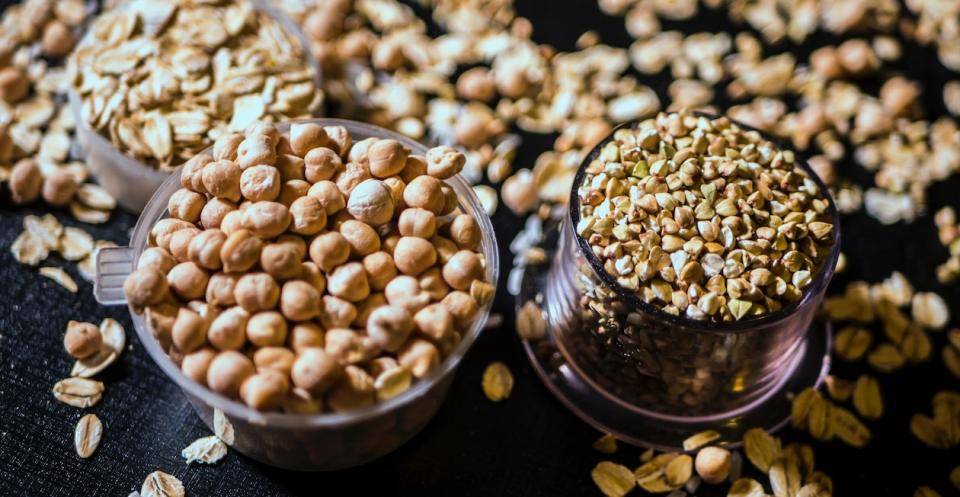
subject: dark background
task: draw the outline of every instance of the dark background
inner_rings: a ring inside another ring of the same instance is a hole
[[[589,447],[599,434],[567,411],[546,391],[532,371],[513,328],[513,298],[504,291],[505,271],[493,311],[504,315],[505,326],[485,331],[464,360],[445,404],[425,430],[396,452],[363,467],[332,473],[297,473],[270,468],[232,452],[216,466],[185,466],[179,452],[196,438],[210,434],[173,383],[153,364],[136,338],[125,307],[103,308],[94,302],[91,285],[82,280],[73,265],[52,256],[45,265],[62,265],[82,286],[74,295],[12,259],[9,247],[21,229],[23,215],[45,211],[0,203],[0,496],[124,496],[140,486],[147,473],[160,469],[181,478],[190,496],[359,494],[364,495],[520,495],[525,496],[598,495],[589,473],[599,460],[610,459],[635,468],[642,450],[622,446],[615,456],[600,455]],[[891,375],[879,374],[887,408],[883,419],[868,423],[875,437],[865,450],[852,449],[838,442],[815,443],[805,434],[789,430],[780,434],[786,441],[814,443],[817,469],[832,476],[838,496],[910,496],[918,485],[929,485],[944,495],[956,495],[946,477],[960,461],[960,452],[929,449],[909,434],[909,418],[915,412],[929,412],[931,396],[939,390],[958,387],[958,380],[949,375],[938,356],[945,339],[942,333],[933,336],[935,346],[932,360]],[[938,242],[931,214],[944,205],[957,205],[958,179],[952,178],[931,188],[928,214],[909,225],[882,226],[862,213],[843,217],[843,249],[848,259],[848,271],[834,279],[833,293],[855,278],[877,282],[896,270],[904,272],[917,289],[938,291],[960,313],[960,291],[937,284],[933,269],[948,256]],[[81,410],[57,402],[50,393],[53,383],[67,376],[72,362],[62,348],[62,334],[68,319],[98,322],[109,316],[126,326],[129,346],[119,361],[99,376],[108,385],[103,400],[93,409]],[[632,41],[623,28],[623,20],[602,15],[592,0],[528,1],[517,1],[518,13],[533,20],[536,40],[570,51],[578,34],[588,29],[598,30],[604,43],[625,47]],[[907,45],[904,58],[895,68],[924,85],[924,104],[931,116],[943,115],[942,84],[955,76],[938,64],[933,50]],[[494,359],[507,363],[517,380],[511,397],[498,405],[487,401],[479,387],[483,368]],[[72,439],[75,423],[86,412],[95,412],[104,423],[104,438],[93,457],[83,461],[74,452]],[[117,211],[106,226],[79,225],[65,212],[56,213],[64,224],[81,226],[97,237],[125,244],[136,217]],[[731,25],[724,15],[704,9],[695,21],[665,24],[665,28],[689,32],[747,29]],[[509,268],[512,257],[506,247],[522,223],[501,206],[494,217],[501,248],[502,267]],[[515,167],[531,167],[539,152],[550,148],[553,137],[526,134]],[[802,62],[813,47],[837,40],[820,34],[802,46],[788,46]],[[871,175],[849,162],[841,165],[841,173],[868,187]],[[866,367],[835,362],[834,374],[854,380]],[[669,75],[641,79],[665,99]],[[725,490],[702,486],[698,496],[725,495]]]

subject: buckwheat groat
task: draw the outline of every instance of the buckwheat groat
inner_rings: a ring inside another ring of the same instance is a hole
[[[296,123],[288,136],[269,124],[257,123],[240,133],[227,133],[218,139],[211,155],[201,154],[184,166],[180,176],[182,187],[167,201],[170,217],[156,222],[136,270],[124,285],[130,303],[145,313],[152,333],[189,378],[255,409],[307,414],[354,409],[401,394],[412,382],[432,372],[468,330],[492,295],[493,287],[485,282],[486,263],[479,251],[482,237],[477,222],[458,208],[456,193],[443,180],[461,171],[465,158],[453,148],[441,147],[419,158],[397,140],[370,138],[354,143],[345,128]]]

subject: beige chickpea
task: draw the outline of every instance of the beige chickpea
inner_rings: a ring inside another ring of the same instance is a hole
[[[483,266],[479,256],[474,252],[467,250],[461,250],[452,256],[443,266],[443,276],[446,282],[452,287],[458,290],[469,290],[470,286],[473,281],[483,277]]]
[[[179,309],[179,306],[165,302],[159,304],[146,307],[144,314],[148,325],[148,329],[164,350],[169,349],[172,344],[172,340],[171,335],[174,322]]]
[[[296,155],[303,157],[310,151],[319,147],[324,147],[329,140],[326,132],[321,125],[313,123],[292,123],[289,132],[291,148]]]
[[[235,299],[239,306],[250,312],[262,310],[270,310],[275,307],[279,299],[280,289],[273,277],[266,273],[246,273],[237,281],[234,292]]]
[[[255,373],[255,369],[251,360],[241,353],[233,350],[219,352],[210,363],[207,373],[207,385],[211,390],[231,398],[236,398],[244,381]]]
[[[30,90],[30,81],[27,76],[21,69],[15,66],[8,66],[0,70],[0,98],[10,105],[24,98]]]
[[[397,358],[400,365],[410,370],[413,375],[418,378],[422,378],[440,364],[440,353],[436,346],[432,343],[423,339],[414,339],[409,341],[399,352]]]
[[[41,46],[42,53],[49,57],[56,58],[64,56],[70,53],[74,46],[76,39],[73,33],[67,25],[58,20],[51,20],[44,28],[42,37]]]
[[[282,154],[277,157],[275,165],[280,174],[282,181],[299,180],[305,180],[305,160],[292,154]]]
[[[347,206],[347,211],[356,219],[373,226],[378,226],[389,222],[393,216],[394,210],[394,202],[390,191],[381,181],[374,179],[368,179],[356,186],[349,195]]]
[[[407,184],[398,176],[392,176],[382,180],[383,184],[389,191],[395,207],[395,211],[402,211],[405,207],[403,200],[403,192]]]
[[[215,197],[235,202],[241,199],[240,184],[240,179],[242,172],[241,168],[235,162],[223,160],[209,163],[205,165],[201,173],[202,182],[206,192]]]
[[[335,151],[325,147],[311,149],[304,157],[305,167],[304,179],[312,184],[322,181],[329,180],[339,173],[344,170],[344,165],[339,155]]]
[[[347,161],[359,164],[368,165],[368,159],[367,155],[371,146],[381,139],[374,137],[368,137],[353,144],[347,156]]]
[[[204,296],[209,277],[207,272],[195,263],[191,262],[182,262],[171,269],[167,274],[167,280],[172,291],[180,298],[184,300],[191,300],[200,298]]]
[[[226,213],[220,223],[219,229],[229,236],[230,235],[238,231],[246,229],[243,224],[243,215],[242,208],[250,204],[241,204],[237,209]]]
[[[214,197],[207,201],[203,206],[199,218],[201,226],[206,229],[219,228],[225,216],[230,212],[234,211],[238,208],[234,203]]]
[[[225,272],[242,272],[247,270],[254,266],[259,260],[263,246],[263,242],[250,231],[244,228],[229,235],[221,248],[220,258]]]
[[[301,254],[297,247],[289,243],[286,244],[274,243],[265,246],[261,252],[260,262],[262,269],[276,279],[281,281],[299,277],[301,273]]]
[[[242,223],[244,227],[252,232],[259,237],[264,239],[273,238],[283,233],[287,228],[291,221],[289,212],[286,206],[276,202],[266,201],[253,202],[252,204],[241,210],[242,214]]]
[[[318,414],[323,412],[323,401],[321,397],[314,398],[310,393],[303,389],[294,387],[289,393],[282,406],[284,412],[291,414],[298,414],[305,415]]]
[[[434,341],[441,341],[448,337],[454,330],[454,323],[453,316],[447,308],[441,304],[435,303],[427,306],[418,311],[413,317],[414,324],[420,333]]]
[[[258,348],[254,353],[252,359],[258,372],[262,371],[271,370],[281,373],[286,376],[289,376],[294,362],[296,358],[294,351],[283,346],[269,346]]]
[[[342,376],[326,396],[326,404],[335,412],[342,412],[368,406],[374,404],[376,400],[376,391],[373,378],[361,368],[354,366],[347,366]]]
[[[428,210],[420,208],[407,208],[401,212],[397,223],[400,234],[404,236],[418,237],[428,239],[432,237],[436,234],[437,226],[436,214]]]
[[[444,211],[446,201],[443,193],[441,181],[431,176],[419,176],[408,182],[403,194],[404,203],[409,207],[413,207],[425,209],[439,215]]]
[[[334,181],[337,187],[344,195],[349,196],[353,189],[362,182],[372,178],[371,174],[366,166],[355,162],[348,162],[342,171],[334,177]]]
[[[375,142],[367,149],[366,158],[368,162],[370,173],[377,178],[385,178],[396,175],[404,169],[409,152],[409,150],[396,140],[390,139],[382,139]]]
[[[398,233],[391,233],[382,239],[381,246],[381,250],[391,254],[395,251],[397,244],[402,236]]]
[[[281,137],[279,131],[273,123],[265,121],[259,120],[254,122],[244,130],[245,137],[259,136],[265,136],[272,145],[272,146],[276,147]]]
[[[199,229],[191,227],[176,231],[170,236],[167,244],[169,252],[179,262],[185,262],[190,260],[189,255],[189,247],[195,237],[201,233]]]
[[[475,299],[468,293],[461,291],[455,291],[448,294],[442,299],[441,303],[450,313],[453,316],[455,328],[462,330],[467,329],[477,315],[479,308]]]
[[[332,231],[319,234],[311,241],[309,249],[309,254],[312,261],[321,269],[325,271],[331,271],[335,267],[343,263],[349,258],[351,247],[347,240],[341,233]]]
[[[383,373],[400,367],[400,366],[396,359],[390,356],[381,356],[371,360],[367,365],[367,370],[374,378],[378,377]]]
[[[442,276],[441,269],[437,267],[431,267],[418,276],[420,288],[429,295],[433,301],[439,301],[445,297],[450,291],[449,287]]]
[[[217,270],[222,267],[221,254],[222,249],[228,237],[219,229],[207,229],[193,237],[188,248],[188,258],[202,267],[211,270]]]
[[[322,349],[314,347],[308,347],[299,353],[291,372],[293,384],[315,396],[320,396],[336,383],[343,373],[343,369],[335,357],[329,354]]]
[[[245,138],[243,134],[239,133],[225,133],[218,138],[214,143],[213,150],[213,160],[223,160],[236,161],[238,154],[238,148]]]
[[[373,228],[367,224],[357,220],[347,220],[340,225],[339,230],[340,233],[349,245],[351,254],[355,256],[362,257],[379,250],[380,248],[380,240],[379,236]]]
[[[457,174],[462,170],[466,160],[465,155],[461,152],[450,146],[439,146],[429,149],[426,155],[427,169],[427,174],[436,178],[443,179],[447,179]]]
[[[32,159],[22,159],[16,163],[10,172],[9,183],[12,201],[16,204],[22,205],[34,202],[40,196],[44,180],[37,163]]]
[[[151,230],[150,237],[155,244],[160,247],[169,250],[169,243],[173,234],[182,229],[196,229],[196,227],[191,223],[177,219],[169,218],[165,218],[157,222]]]
[[[321,301],[321,313],[319,317],[320,323],[327,329],[347,327],[353,322],[357,314],[357,309],[351,302],[331,295],[324,295]]]
[[[294,179],[285,182],[281,185],[280,192],[276,200],[278,202],[288,207],[288,208],[298,199],[307,195],[311,184],[304,180]]]
[[[168,294],[168,282],[165,274],[155,267],[145,267],[137,270],[130,274],[126,279],[124,283],[124,293],[127,300],[134,308],[141,308],[160,303]]]
[[[342,34],[337,47],[337,54],[343,59],[369,59],[374,45],[377,40],[377,36],[367,29],[359,29]]]
[[[450,186],[446,184],[441,185],[441,190],[444,200],[444,205],[441,211],[440,215],[445,216],[452,214],[458,208],[458,197],[456,191]]]
[[[467,250],[477,250],[481,239],[481,235],[480,230],[474,218],[467,214],[461,214],[453,218],[448,228],[450,238],[459,248]]]
[[[837,48],[837,59],[847,74],[857,77],[865,75],[874,71],[880,66],[880,62],[869,43],[862,39],[851,39],[843,42]]]
[[[246,340],[246,329],[247,323],[251,314],[239,306],[235,306],[225,310],[219,314],[210,324],[207,330],[207,339],[211,345],[220,350],[237,350],[243,347]]]
[[[316,198],[309,196],[302,196],[294,201],[290,206],[289,210],[292,220],[289,228],[292,232],[304,235],[312,235],[320,232],[326,226],[327,220],[327,214],[325,208]]]
[[[369,284],[366,277],[366,273],[362,264],[357,262],[352,262],[341,265],[335,268],[328,278],[327,285],[328,292],[332,295],[346,300],[352,302],[358,302],[366,298],[370,292]]]
[[[329,140],[328,146],[336,152],[342,157],[346,157],[352,147],[352,140],[348,131],[345,127],[337,125],[338,126],[325,126],[324,128]]]
[[[501,188],[501,200],[514,214],[521,215],[531,211],[539,204],[537,189],[532,172],[528,169],[522,169],[505,180]]]
[[[432,244],[427,240],[417,237],[404,236],[398,241],[393,254],[394,261],[398,269],[404,274],[412,276],[416,276],[428,268],[436,263],[437,254]]]
[[[710,484],[719,484],[726,480],[729,474],[730,468],[730,460],[731,456],[729,451],[720,447],[709,446],[703,448],[697,453],[695,461],[695,468],[698,475],[706,482]]]
[[[257,134],[248,136],[239,143],[237,150],[236,163],[242,170],[260,164],[274,164],[277,160],[277,156],[274,142],[270,136]]]
[[[324,180],[316,183],[311,186],[307,194],[319,201],[326,211],[328,216],[333,215],[345,208],[346,204],[345,198],[335,183]]]
[[[413,319],[410,313],[402,307],[389,305],[379,307],[373,310],[366,322],[367,336],[379,347],[389,352],[397,352],[405,342],[413,329]]]
[[[74,358],[80,360],[91,356],[99,352],[103,343],[102,336],[96,325],[89,323],[70,320],[68,323],[64,337],[64,347],[69,355]]]
[[[171,332],[173,343],[179,351],[188,354],[206,344],[208,323],[199,313],[186,307],[181,307],[174,322]]]
[[[202,385],[206,385],[208,369],[213,360],[217,355],[217,351],[210,347],[204,347],[189,353],[186,353],[181,360],[180,368],[187,377],[196,382]]]
[[[44,179],[41,189],[41,195],[45,202],[51,206],[60,207],[67,205],[72,201],[80,184],[76,177],[66,169],[58,167],[50,172]]]
[[[208,193],[204,186],[202,178],[202,173],[206,166],[215,161],[211,154],[201,153],[188,160],[181,168],[180,177],[181,186],[195,192],[203,194]]]
[[[271,201],[276,199],[280,193],[281,185],[280,174],[276,167],[261,164],[253,166],[243,170],[240,177],[240,190],[243,197],[254,202],[261,201]]]
[[[313,318],[319,316],[320,312],[321,293],[316,288],[306,281],[300,280],[293,280],[285,283],[281,291],[280,306],[283,316],[292,321],[305,321]]]
[[[159,247],[149,247],[140,254],[137,264],[138,269],[149,267],[154,268],[165,274],[178,263],[167,250]]]
[[[462,99],[487,102],[493,99],[496,95],[496,85],[487,68],[483,67],[476,67],[466,71],[457,79],[456,86],[456,90]]]
[[[441,236],[435,236],[430,240],[437,252],[439,264],[445,264],[460,250],[452,240]]]
[[[239,390],[240,396],[249,407],[262,411],[270,411],[279,408],[287,397],[289,390],[289,381],[286,375],[276,371],[266,370],[251,375],[243,381]]]
[[[425,156],[415,155],[410,155],[406,160],[404,168],[398,176],[407,184],[408,184],[418,177],[427,175],[427,165]]]
[[[234,294],[236,283],[240,276],[236,274],[230,274],[219,272],[212,275],[209,280],[206,291],[206,300],[210,305],[223,306],[232,306],[236,304],[236,300]]]
[[[168,212],[172,218],[180,219],[190,223],[195,223],[199,221],[207,199],[201,194],[182,187],[172,194],[168,201]]]
[[[379,348],[367,337],[352,329],[346,328],[331,328],[326,331],[324,338],[325,344],[324,349],[327,353],[337,357],[340,362],[344,364],[357,364],[365,362],[371,359],[379,352]]]
[[[287,346],[298,354],[308,347],[316,347],[323,348],[325,344],[324,341],[324,332],[316,323],[310,322],[302,322],[294,325],[290,331]]]
[[[300,279],[306,282],[322,294],[326,288],[326,279],[323,273],[317,265],[311,261],[306,261],[301,263],[301,272]]]
[[[401,275],[396,277],[388,283],[384,291],[386,298],[390,305],[400,306],[412,314],[415,313],[431,302],[431,296],[422,290],[417,279],[409,276],[405,276]]]
[[[288,325],[286,319],[279,312],[273,311],[262,311],[254,314],[249,318],[246,324],[246,338],[254,345],[259,347],[278,346],[283,345],[286,340],[288,332]]]
[[[382,291],[386,286],[397,274],[397,270],[392,257],[388,252],[382,251],[378,251],[367,255],[363,258],[362,263],[365,270],[370,287],[374,290]]]
[[[273,243],[279,245],[287,246],[293,249],[301,260],[307,256],[308,249],[306,240],[301,236],[291,233],[284,233],[276,238]]]

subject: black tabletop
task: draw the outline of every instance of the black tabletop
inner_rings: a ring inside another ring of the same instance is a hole
[[[361,467],[332,473],[301,473],[274,469],[232,452],[216,466],[186,466],[179,452],[194,439],[210,434],[178,389],[151,360],[135,336],[126,307],[100,307],[93,299],[91,285],[82,281],[74,265],[52,256],[47,265],[63,265],[82,285],[73,295],[30,268],[16,264],[9,249],[25,215],[45,210],[0,205],[0,496],[124,496],[139,488],[146,474],[159,469],[181,478],[190,496],[359,494],[364,495],[520,495],[525,496],[598,495],[589,473],[598,461],[608,459],[636,467],[642,450],[623,446],[613,457],[600,454],[589,448],[599,434],[561,406],[532,372],[513,327],[513,297],[506,292],[504,271],[493,312],[503,316],[505,325],[485,331],[463,361],[446,401],[432,422],[419,434],[393,454]],[[938,359],[943,333],[933,335],[935,355],[929,362],[879,377],[887,403],[882,420],[868,422],[875,438],[865,450],[853,449],[838,442],[816,443],[808,435],[788,429],[780,434],[785,442],[800,441],[815,445],[816,467],[832,477],[839,496],[910,496],[918,485],[929,485],[944,495],[956,495],[946,477],[960,461],[957,450],[943,451],[927,448],[909,433],[909,418],[916,412],[929,412],[931,396],[940,390],[960,387]],[[879,281],[899,269],[919,289],[943,294],[955,315],[960,311],[960,289],[938,285],[933,270],[948,254],[938,242],[930,213],[909,224],[883,226],[862,213],[843,217],[843,249],[849,261],[847,272],[836,277],[830,291],[841,291],[849,280]],[[128,346],[120,360],[99,376],[108,385],[102,402],[84,411],[56,402],[50,391],[55,382],[67,376],[72,362],[62,349],[62,334],[68,319],[98,322],[107,317],[117,318],[127,329]],[[559,1],[517,1],[518,12],[532,20],[536,39],[570,51],[579,32],[594,28],[608,44],[626,47],[631,42],[621,20],[602,15],[592,0]],[[924,84],[924,103],[931,116],[943,115],[942,84],[953,76],[941,67],[932,50],[911,45],[895,68]],[[512,396],[501,404],[488,401],[479,388],[483,367],[495,360],[506,362],[516,379]],[[84,412],[96,412],[105,425],[102,443],[91,459],[80,459],[73,450],[73,428]],[[125,244],[136,216],[118,211],[105,226],[82,226],[97,237]],[[523,223],[501,206],[494,217],[504,267],[509,268],[512,257],[506,247]],[[709,10],[695,21],[665,26],[687,32],[740,30]],[[553,136],[525,134],[516,165],[529,167],[540,152],[550,148]],[[958,179],[954,178],[931,188],[928,211],[957,204]],[[851,162],[842,164],[841,173],[869,186],[872,176]],[[837,40],[819,34],[802,46],[783,46],[804,58],[814,46]],[[841,377],[855,379],[865,367],[834,362],[833,372]],[[665,99],[669,76],[643,79]],[[723,491],[703,485],[697,496],[726,495]],[[79,225],[65,212],[55,213],[65,225]]]

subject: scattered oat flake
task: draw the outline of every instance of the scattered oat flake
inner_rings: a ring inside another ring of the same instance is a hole
[[[209,464],[214,464],[223,458],[227,453],[227,446],[217,436],[207,436],[196,440],[187,447],[181,451],[181,455],[186,461],[188,465],[194,462]]]
[[[782,456],[782,450],[780,441],[762,429],[758,428],[752,428],[745,433],[743,439],[743,445],[744,451],[747,457],[756,468],[765,473],[768,472],[771,464]]]
[[[98,417],[94,414],[87,414],[80,419],[76,427],[74,435],[74,443],[77,454],[82,458],[86,458],[90,457],[99,445],[102,435],[103,429],[102,424]]]
[[[101,224],[107,222],[110,217],[110,212],[108,211],[101,210],[90,208],[76,201],[70,203],[69,208],[71,213],[76,220],[89,224]]]
[[[97,404],[102,397],[104,386],[102,382],[81,378],[72,377],[58,382],[53,386],[53,393],[56,399],[66,404],[80,408],[87,408]]]
[[[29,231],[23,231],[14,241],[10,248],[15,260],[20,263],[32,266],[36,266],[48,257],[49,251],[43,242],[36,235]]]
[[[617,450],[617,441],[616,437],[610,434],[605,434],[597,439],[592,445],[593,449],[605,454],[614,454]]]
[[[90,255],[95,247],[95,241],[88,233],[81,229],[73,227],[66,227],[60,237],[58,250],[64,259],[71,261],[78,261]]]
[[[215,409],[213,417],[214,431],[217,437],[228,445],[232,445],[235,438],[235,434],[233,426],[220,409]]]
[[[735,481],[731,486],[727,494],[727,497],[763,497],[766,495],[762,485],[755,480],[748,478],[742,478]]]
[[[140,493],[141,497],[185,497],[185,492],[184,487],[180,480],[169,474],[160,471],[156,471],[147,476],[141,488]]]
[[[546,325],[542,311],[533,301],[528,301],[518,310],[516,318],[516,329],[521,339],[528,340],[536,340],[542,338],[545,334],[545,329]]]
[[[918,292],[913,296],[911,310],[913,318],[919,324],[927,328],[937,330],[942,329],[949,322],[949,309],[941,296],[932,292]]]
[[[633,472],[627,467],[608,461],[604,461],[597,464],[591,473],[592,479],[603,494],[608,497],[622,497],[631,491],[636,486],[636,482]]]
[[[858,413],[865,418],[870,419],[876,419],[882,416],[883,412],[883,402],[878,381],[874,377],[867,375],[861,375],[858,379],[853,390],[853,404]]]
[[[720,433],[714,430],[706,430],[693,435],[683,441],[683,447],[684,451],[692,451],[702,447],[720,438]]]
[[[483,374],[482,381],[482,387],[484,392],[488,399],[494,402],[499,402],[504,400],[509,397],[512,390],[514,381],[511,373],[507,366],[501,362],[493,362],[487,366]]]
[[[78,287],[76,283],[62,268],[56,267],[42,267],[38,270],[40,274],[54,281],[72,293],[76,293],[78,291]]]

